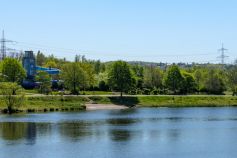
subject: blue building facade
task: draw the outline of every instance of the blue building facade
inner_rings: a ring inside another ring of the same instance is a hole
[[[60,70],[55,68],[49,68],[41,67],[36,65],[36,59],[34,55],[33,51],[25,51],[25,54],[22,60],[22,63],[27,75],[25,80],[23,80],[22,86],[27,89],[30,89],[35,87],[38,86],[38,83],[35,82],[35,77],[37,73],[37,71],[44,71],[51,75],[58,75],[60,72]],[[56,81],[51,81],[54,82]]]
[[[23,66],[26,71],[27,75],[27,79],[30,80],[34,80],[34,78],[36,74],[36,61],[35,57],[33,53],[33,51],[25,51],[25,54],[22,60]]]

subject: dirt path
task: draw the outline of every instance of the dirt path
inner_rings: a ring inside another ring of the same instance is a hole
[[[86,104],[86,109],[89,110],[104,110],[109,109],[107,110],[114,109],[127,109],[128,107],[121,105],[107,104]]]

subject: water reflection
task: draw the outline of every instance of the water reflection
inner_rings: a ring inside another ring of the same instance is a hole
[[[237,129],[236,118],[237,108],[223,109],[205,109],[210,111],[206,117],[202,115],[204,109],[198,108],[192,109],[133,109],[117,111],[113,110],[109,111],[102,111],[79,113],[58,113],[26,115],[20,118],[0,116],[0,145],[0,157],[9,158],[14,158],[18,157],[31,158],[31,157],[40,158],[54,157],[61,158],[66,157],[70,158],[77,157],[89,157],[93,158],[102,157],[107,157],[116,158],[120,157],[127,158],[134,157],[138,158],[151,157],[178,157],[182,158],[191,156],[196,158],[203,157],[236,157],[237,153],[236,149],[237,141]]]
[[[172,141],[177,141],[179,139],[180,135],[180,130],[175,129],[171,129],[166,131],[166,136],[167,140]]]
[[[79,121],[77,122],[68,122],[60,123],[59,126],[59,131],[61,135],[62,136],[66,138],[66,139],[70,138],[71,140],[76,141],[83,138],[83,137],[91,135],[91,132],[90,127],[88,123],[84,121]]]
[[[109,131],[109,133],[111,140],[116,141],[127,141],[131,139],[131,131],[127,130],[121,130],[113,129]]]
[[[115,110],[113,110],[109,111],[110,116],[111,115],[115,115],[116,116],[117,115],[118,116],[131,115],[136,113],[139,111],[135,108],[129,108],[129,109]]]
[[[37,132],[36,125],[36,123],[27,123],[26,130],[26,136],[27,144],[31,145],[35,144]]]
[[[124,119],[108,119],[107,122],[109,125],[119,126],[122,125],[127,126],[135,123],[138,122],[138,119],[122,118]]]
[[[21,122],[2,122],[4,123],[0,123],[0,131],[2,139],[6,140],[7,141],[16,142],[21,142],[21,141],[26,139],[27,143],[32,144],[36,143],[35,142],[36,136],[36,125],[35,123]]]
[[[36,123],[36,128],[38,129],[36,129],[38,134],[43,136],[50,135],[52,132],[52,128],[54,127],[51,127],[55,124],[47,123]]]
[[[133,127],[131,126],[138,121],[137,119],[123,118],[121,119],[109,119],[107,120],[107,124],[110,125],[109,132],[108,130],[109,134],[109,135],[112,141],[127,141],[131,139],[132,133],[133,131],[129,128]],[[122,126],[125,128],[120,128]]]

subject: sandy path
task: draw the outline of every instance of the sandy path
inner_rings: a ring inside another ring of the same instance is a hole
[[[86,104],[86,109],[89,110],[98,110],[113,109],[127,109],[128,107],[121,105],[107,104]]]

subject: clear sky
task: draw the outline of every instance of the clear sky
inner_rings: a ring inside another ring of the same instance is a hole
[[[1,0],[0,15],[0,30],[4,29],[6,37],[19,43],[8,44],[8,47],[25,50],[41,50],[47,54],[53,54],[59,57],[65,57],[72,60],[76,54],[84,54],[87,58],[98,59],[105,61],[122,59],[128,61],[132,60],[160,62],[166,62],[170,63],[175,62],[219,62],[217,58],[219,54],[217,50],[223,42],[229,50],[226,54],[230,57],[225,61],[231,62],[237,58],[237,0],[115,0],[30,0]]]

